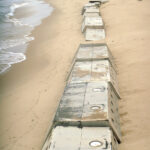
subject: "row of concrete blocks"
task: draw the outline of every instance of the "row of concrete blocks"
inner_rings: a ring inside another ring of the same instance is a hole
[[[83,7],[82,11],[83,19],[82,28],[82,32],[84,35],[86,40],[90,41],[90,40],[94,41],[92,40],[100,40],[105,38],[105,34],[104,25],[99,9],[100,6],[102,2],[106,2],[105,1],[99,0],[91,0],[90,2]]]
[[[67,80],[67,84],[63,94],[58,108],[54,120],[53,125],[48,135],[42,150],[64,150],[68,149],[77,150],[81,149],[82,150],[88,149],[90,150],[95,149],[100,150],[104,149],[109,150],[118,150],[118,145],[121,141],[120,121],[119,117],[118,102],[120,98],[117,82],[116,76],[117,72],[116,66],[113,60],[113,57],[106,44],[81,44],[73,60],[72,68],[68,76]]]

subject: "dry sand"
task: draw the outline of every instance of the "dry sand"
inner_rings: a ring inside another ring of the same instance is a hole
[[[150,150],[150,96],[150,41],[150,1],[145,0],[141,1],[135,0],[109,0],[111,1],[102,7],[102,14],[106,24],[107,38],[107,42],[113,54],[116,59],[117,67],[118,65],[119,77],[118,75],[119,81],[122,100],[120,103],[121,127],[122,128],[123,140],[122,144],[120,146],[119,150]]]
[[[85,42],[82,34],[81,33],[81,26],[82,18],[80,14],[81,8],[88,0],[54,0],[56,1],[46,0],[56,7],[52,15],[43,21],[43,24],[36,28],[33,34],[35,36],[35,40],[29,45],[27,53],[27,60],[22,63],[16,65],[6,74],[0,77],[0,150],[41,150],[42,145],[48,128],[51,124],[54,115],[59,101],[65,85],[65,79],[70,68],[71,62],[79,44]],[[150,108],[149,110],[150,102],[150,84],[149,80],[150,74],[150,51],[149,53],[150,43],[149,41],[150,37],[150,1],[146,0],[141,1],[133,0],[110,0],[110,2],[105,4],[101,7],[101,12],[106,25],[107,36],[106,41],[110,48],[116,60],[116,64],[118,65],[119,79],[122,100],[120,103],[121,125],[123,134],[123,141],[118,150],[149,150],[150,136]]]

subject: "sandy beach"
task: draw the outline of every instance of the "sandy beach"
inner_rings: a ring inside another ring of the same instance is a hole
[[[149,49],[150,45],[149,38],[150,40],[150,20],[149,18],[150,14],[149,10],[150,6],[150,1],[143,1],[133,0],[129,1],[118,0],[112,1],[102,6],[102,14],[106,24],[107,37],[106,40],[116,60],[117,65],[119,74],[118,75],[122,100],[120,104],[121,125],[123,137],[123,141],[120,146],[119,150],[139,150],[141,149],[146,150],[150,149],[149,142],[150,144],[150,114],[149,116],[150,110],[149,108],[150,102],[148,98],[150,95],[150,84],[149,80],[150,74],[150,53]]]
[[[80,13],[82,8],[88,1],[86,0],[64,0],[47,0],[54,8],[52,15],[45,19],[42,24],[33,31],[34,40],[29,44],[27,52],[27,60],[19,64],[14,65],[8,73],[0,76],[0,150],[41,150],[44,141],[49,127],[50,127],[65,86],[65,80],[70,69],[72,60],[80,43],[86,43],[81,30],[82,17]],[[118,67],[118,77],[122,100],[120,102],[121,128],[122,128],[123,140],[122,144],[119,146],[119,150],[149,150],[150,136],[150,110],[149,108],[150,102],[149,98],[150,94],[150,84],[149,80],[150,74],[150,54],[149,50],[150,44],[149,40],[150,38],[150,10],[150,1],[142,0],[144,1],[132,0],[128,1],[120,0],[112,0],[101,6],[101,13],[105,23],[106,35],[105,43],[107,43],[115,58],[116,63]],[[105,41],[96,41],[100,43]]]

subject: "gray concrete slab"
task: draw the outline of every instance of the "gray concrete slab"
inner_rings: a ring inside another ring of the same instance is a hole
[[[95,12],[93,13],[89,12],[85,12],[83,15],[83,19],[86,17],[96,17],[101,16],[99,12]]]
[[[80,44],[79,48],[78,49],[75,57],[74,58],[73,62],[76,61],[85,61],[90,60],[88,61],[93,60],[109,60],[109,61],[113,67],[115,71],[116,69],[117,71],[116,67],[117,68],[116,64],[114,63],[114,59],[111,52],[108,47],[107,44],[99,43],[95,43],[97,44]]]
[[[118,106],[118,100],[119,100],[113,88],[112,89],[112,85],[105,81],[101,81],[99,82],[78,83],[76,84],[68,84],[66,87],[56,114],[54,121],[56,125],[77,126],[104,126],[111,127],[114,132],[115,136],[117,137],[118,141],[121,141],[120,121],[119,117]]]
[[[97,7],[89,7],[87,8],[86,8],[83,14],[86,13],[100,13],[99,8]]]
[[[56,114],[55,121],[57,122],[61,122],[61,126],[63,123],[64,125],[67,124],[67,121],[71,123],[69,123],[71,125],[80,125],[80,122],[77,121],[77,118],[81,118],[82,116],[83,105],[84,95],[86,88],[86,84],[84,83],[80,83],[82,84],[75,84],[77,85],[71,84],[65,88],[65,90],[59,105],[58,110]],[[64,121],[65,119],[66,121],[65,123]],[[72,107],[73,106],[75,107]],[[75,117],[72,117],[73,116]],[[57,121],[58,120],[60,121]]]
[[[86,41],[95,41],[105,39],[105,30],[103,29],[97,29],[93,28],[95,29],[87,28],[86,29],[85,33],[84,31],[84,36]]]
[[[99,7],[98,7],[95,5],[91,6],[84,6],[82,10],[82,15],[86,12],[84,11],[88,11],[87,10],[91,12],[99,12]]]
[[[81,138],[81,130],[80,128],[70,127],[63,127],[59,126],[55,128],[54,128],[50,134],[47,138],[45,143],[42,149],[43,150],[65,150],[69,149],[74,150],[78,150],[76,149],[80,146]]]
[[[74,62],[74,63],[70,72],[67,79],[68,81],[66,82],[70,83],[74,83],[91,82],[106,81],[111,83],[115,90],[118,97],[120,97],[118,85],[117,76],[115,71],[112,66],[108,60],[94,60],[90,61],[86,60],[88,61],[84,61]]]
[[[94,29],[104,29],[104,24],[101,16],[97,16],[99,17],[85,17],[82,24],[82,32],[84,33],[85,32],[87,28]]]
[[[96,3],[91,4],[93,3],[88,3],[92,5],[91,6],[87,5],[84,6],[82,10],[82,14],[81,12],[82,15],[86,12],[94,13],[95,12],[99,13],[99,5],[95,4]],[[94,5],[93,6],[93,4],[94,4]]]
[[[95,6],[100,7],[100,2],[96,2],[92,3],[88,3],[84,5],[84,7],[88,7]]]
[[[110,129],[106,127],[86,127],[82,128],[72,127],[68,127],[56,126],[58,127],[54,128],[48,137],[42,149],[43,150],[95,150],[93,149],[100,150],[104,149],[107,150],[117,150],[118,148],[118,144]]]

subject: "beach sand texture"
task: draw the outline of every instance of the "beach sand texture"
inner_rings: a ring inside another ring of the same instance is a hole
[[[30,43],[27,53],[27,60],[12,67],[10,71],[0,77],[0,150],[41,150],[48,129],[52,122],[57,107],[65,86],[65,79],[71,67],[71,62],[80,43],[85,43],[83,34],[81,32],[82,17],[80,14],[82,6],[88,2],[87,0],[54,0],[56,1],[48,0],[46,2],[50,2],[55,9],[51,16],[44,20],[42,25],[36,28],[33,33],[35,40]],[[150,45],[149,38],[150,40],[150,1],[126,0],[111,0],[100,8],[105,23],[106,37],[105,41],[107,43],[115,58],[116,63],[118,67],[118,77],[122,99],[120,103],[121,126],[123,135],[123,141],[118,150],[150,150],[150,114],[150,108],[149,110],[150,102],[149,98],[150,94],[150,66],[150,53],[149,49]]]

